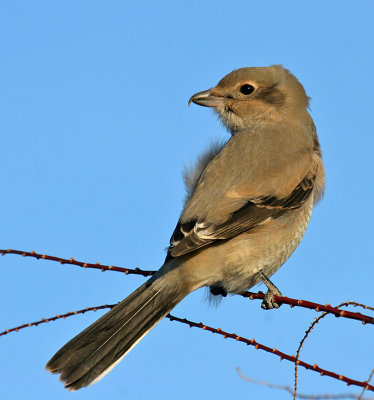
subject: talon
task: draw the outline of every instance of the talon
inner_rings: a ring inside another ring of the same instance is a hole
[[[261,272],[260,276],[263,283],[267,286],[268,290],[264,297],[263,301],[261,305],[261,308],[267,310],[280,307],[280,304],[276,303],[274,300],[274,296],[282,296],[282,294],[276,286],[271,282],[269,278],[265,277],[267,276]]]

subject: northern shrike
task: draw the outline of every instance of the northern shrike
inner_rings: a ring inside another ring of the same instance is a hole
[[[199,158],[194,168],[187,171],[184,178],[187,190],[186,201],[180,218],[172,235],[164,264],[155,275],[107,313],[62,347],[47,364],[46,369],[59,374],[67,389],[76,390],[95,383],[113,368],[139,341],[189,293],[204,286],[210,287],[213,294],[240,294],[275,273],[290,256],[301,241],[309,221],[314,204],[318,201],[324,191],[324,171],[319,143],[314,123],[308,112],[308,98],[303,87],[291,73],[279,65],[261,68],[242,68],[229,73],[214,88],[194,94],[188,102],[214,109],[232,136],[224,145],[215,145]]]

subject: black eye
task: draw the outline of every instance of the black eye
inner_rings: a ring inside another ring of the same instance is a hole
[[[250,95],[255,89],[252,85],[248,84],[245,84],[240,87],[240,92],[245,95]]]

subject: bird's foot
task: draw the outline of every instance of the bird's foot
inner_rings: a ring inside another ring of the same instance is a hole
[[[262,271],[260,275],[263,283],[267,286],[268,290],[264,297],[261,307],[262,308],[267,310],[280,307],[280,304],[276,303],[274,300],[274,296],[282,296],[282,294],[279,290]]]

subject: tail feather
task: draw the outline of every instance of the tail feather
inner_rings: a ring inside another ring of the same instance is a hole
[[[65,387],[70,390],[76,390],[89,385],[98,381],[116,365],[166,314],[180,302],[187,293],[183,293],[180,289],[162,288],[157,290],[145,283],[128,297],[99,319],[71,340],[56,353],[46,365],[47,370],[54,373],[61,373],[60,379],[65,382]]]

